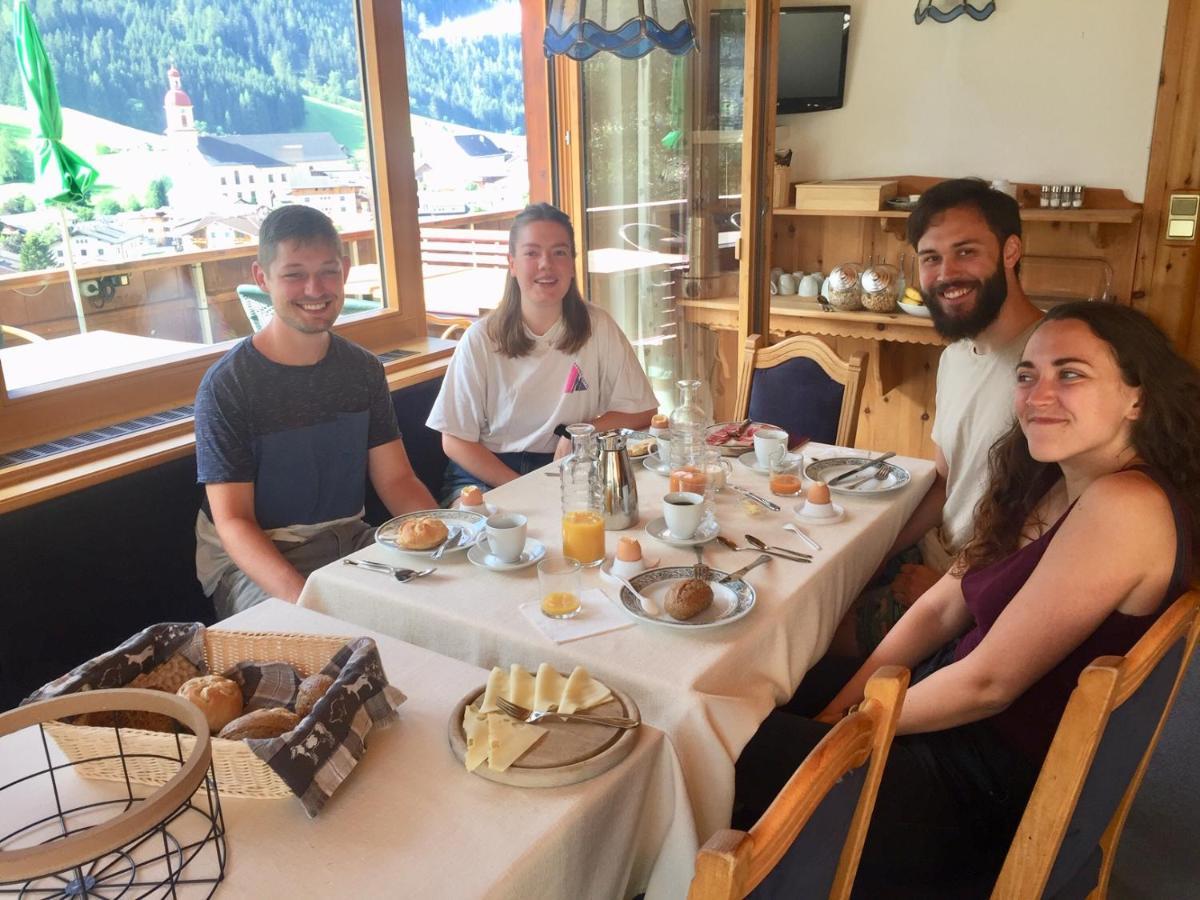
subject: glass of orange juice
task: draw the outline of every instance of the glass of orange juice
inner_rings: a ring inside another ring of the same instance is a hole
[[[548,557],[537,563],[541,601],[540,607],[543,614],[551,618],[562,619],[572,618],[578,614],[581,608],[580,594],[581,588],[581,565],[579,561],[568,556],[562,557]]]
[[[593,566],[601,563],[605,555],[605,533],[603,516],[597,512],[588,510],[565,511],[562,518],[562,547],[564,556],[575,559],[584,566]]]

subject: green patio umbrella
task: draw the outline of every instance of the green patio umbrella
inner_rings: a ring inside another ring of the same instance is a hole
[[[65,255],[80,331],[86,331],[83,307],[74,265],[64,204],[83,201],[97,177],[97,170],[62,143],[63,123],[58,93],[52,69],[27,0],[14,0],[13,28],[17,62],[25,92],[27,107],[34,120],[31,138],[37,191],[44,203],[58,207],[63,234]]]

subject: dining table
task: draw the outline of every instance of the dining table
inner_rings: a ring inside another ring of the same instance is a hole
[[[352,554],[351,558],[411,567],[436,566],[434,574],[407,582],[339,561],[317,570],[308,579],[298,604],[485,668],[548,663],[568,672],[576,665],[634,697],[645,720],[666,733],[681,763],[698,841],[729,825],[734,793],[734,768],[738,755],[771,710],[789,699],[808,670],[825,653],[840,622],[935,479],[931,460],[898,456],[888,462],[909,477],[893,490],[833,495],[846,514],[834,524],[803,523],[803,528],[822,548],[814,551],[782,526],[796,519],[800,498],[772,498],[782,509],[770,512],[728,488],[714,495],[713,509],[721,534],[744,546],[747,532],[771,544],[811,554],[808,564],[776,558],[746,576],[756,595],[748,612],[718,627],[688,628],[625,614],[618,591],[596,568],[583,570],[584,594],[607,615],[620,608],[624,627],[561,643],[549,637],[519,608],[539,599],[536,566],[501,572],[471,564],[465,552],[448,552],[435,563],[378,543]],[[552,464],[485,493],[490,508],[527,516],[529,534],[554,554],[561,553],[561,509],[556,465]],[[635,527],[605,534],[610,559],[622,534],[639,538],[646,562],[671,567],[695,563],[693,548],[661,542],[647,533],[648,524],[661,515],[668,479],[635,460],[639,517]],[[727,573],[755,559],[756,553],[730,550],[714,542],[701,547],[705,564]],[[732,458],[728,482],[770,498],[768,476]],[[865,457],[861,450],[811,443],[802,448],[806,464],[837,457]]]
[[[307,817],[299,800],[220,797],[229,851],[218,896],[527,898],[531,897],[628,898],[644,892],[648,898],[681,896],[691,878],[697,846],[678,761],[663,732],[642,724],[627,757],[591,779],[554,787],[522,787],[492,782],[466,770],[449,746],[448,725],[460,699],[484,686],[487,670],[274,598],[220,622],[218,628],[244,631],[374,638],[388,681],[406,695],[396,723],[369,733],[365,755],[314,819]],[[19,776],[42,757],[42,745],[36,728],[27,728],[0,739],[0,785]],[[81,779],[72,769],[59,770],[56,789],[72,803],[78,796],[94,803],[125,790],[125,784]],[[0,835],[34,820],[32,807],[6,802],[0,810]],[[207,896],[197,885],[179,885],[180,897]],[[215,871],[213,861],[203,853],[195,865]],[[33,804],[32,790],[17,795]],[[62,756],[51,741],[50,752]]]

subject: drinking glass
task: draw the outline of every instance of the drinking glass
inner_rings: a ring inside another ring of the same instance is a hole
[[[572,557],[563,557],[548,557],[538,562],[538,576],[541,599],[540,604],[541,612],[550,618],[561,619],[571,618],[577,615],[581,608],[580,594],[581,590],[581,563]]]
[[[789,454],[785,452],[772,457],[769,467],[769,488],[774,495],[784,497],[793,497],[801,494],[802,484],[801,474],[803,465],[803,454]]]

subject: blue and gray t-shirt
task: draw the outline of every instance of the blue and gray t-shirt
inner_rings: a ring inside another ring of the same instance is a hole
[[[207,372],[197,394],[195,416],[198,481],[203,484],[253,482],[255,491],[255,516],[263,530],[331,521],[358,514],[364,504],[368,450],[398,438],[399,431],[381,362],[368,351],[334,334],[324,359],[312,366],[290,366],[272,362],[254,347],[250,337],[240,342]],[[205,500],[205,513],[212,517]]]

